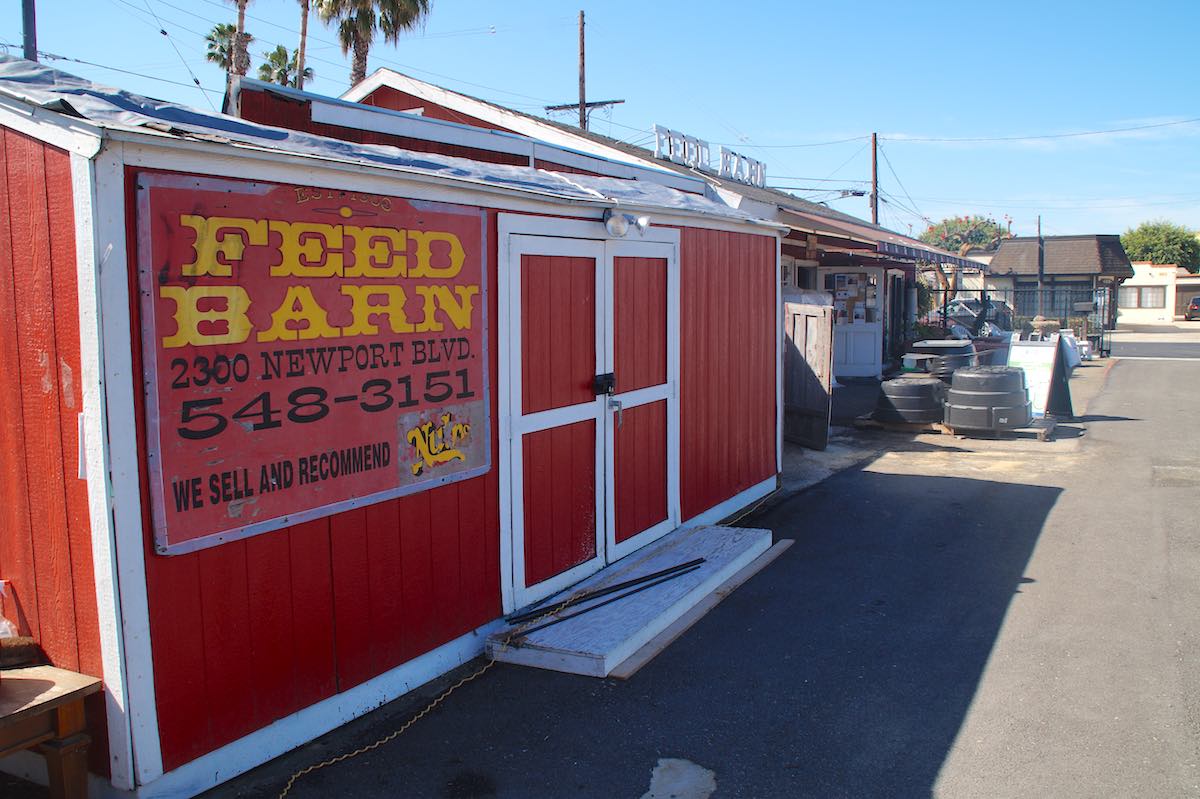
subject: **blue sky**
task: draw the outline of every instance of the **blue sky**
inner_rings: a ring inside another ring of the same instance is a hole
[[[531,113],[577,99],[577,12],[584,8],[588,25],[587,80],[589,99],[625,99],[624,104],[593,116],[592,129],[630,141],[643,142],[656,122],[716,143],[727,143],[767,163],[768,182],[858,216],[870,217],[865,198],[837,198],[841,189],[863,189],[870,176],[869,132],[880,134],[881,222],[901,232],[920,233],[927,218],[976,213],[1011,219],[1014,233],[1032,234],[1039,212],[1047,234],[1120,232],[1146,219],[1163,218],[1200,229],[1200,120],[1198,97],[1200,4],[1189,2],[913,2],[798,3],[637,2],[437,0],[424,29],[373,49],[369,69],[384,66]],[[205,94],[191,86],[190,69],[205,87],[220,91],[224,74],[205,60],[203,35],[216,23],[235,20],[234,6],[222,0],[38,0],[39,50],[110,67],[47,59],[47,63],[106,84],[206,108]],[[300,8],[294,0],[252,0],[248,24],[255,66],[268,47],[296,44]],[[312,91],[335,96],[346,90],[349,70],[331,31],[314,19],[310,24],[310,63],[317,72]],[[20,55],[20,2],[9,0],[0,11],[0,40]],[[988,141],[926,141],[930,139],[992,139],[1125,129],[1097,135]]]

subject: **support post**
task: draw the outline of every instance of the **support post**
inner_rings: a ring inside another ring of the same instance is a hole
[[[37,49],[36,22],[36,7],[35,0],[22,0],[23,48],[23,59],[36,62],[38,60]]]
[[[1037,218],[1037,289],[1038,293],[1037,306],[1037,314],[1044,317],[1044,242],[1042,234],[1041,221],[1040,213]]]
[[[578,105],[579,111],[579,125],[582,130],[587,130],[587,110],[585,80],[585,19],[584,12],[581,8],[579,15],[579,101]]]
[[[871,220],[873,224],[878,224],[879,191],[878,184],[877,155],[877,135],[874,131],[871,135],[871,191],[870,196]]]

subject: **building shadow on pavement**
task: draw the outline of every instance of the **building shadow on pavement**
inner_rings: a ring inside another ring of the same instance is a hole
[[[306,775],[293,789],[292,797],[323,797],[350,791],[357,797],[639,797],[646,791],[659,758],[683,758],[715,772],[718,797],[928,797],[971,704],[1008,608],[1034,576],[1024,570],[1060,489],[950,477],[900,476],[855,470],[846,471],[742,524],[769,528],[797,544],[729,597],[629,681],[600,680],[500,664],[459,691],[397,740],[346,763]],[[373,741],[397,727],[470,666],[213,792],[212,796],[274,796],[293,770]]]

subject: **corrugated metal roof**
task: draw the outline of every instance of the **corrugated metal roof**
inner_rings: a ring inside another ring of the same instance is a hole
[[[589,141],[679,174],[702,178],[715,186],[754,201],[775,206],[783,211],[807,218],[806,228],[815,228],[823,234],[835,237],[847,236],[859,241],[866,240],[876,244],[877,252],[899,258],[946,263],[978,269],[981,264],[820,204],[809,201],[778,189],[754,186],[722,178],[712,170],[693,168],[656,158],[650,150],[590,131],[523,112],[439,86],[387,69],[379,69],[367,79],[387,86],[389,74],[406,82],[402,89],[406,92],[425,86],[468,102],[475,108],[470,112],[478,116],[488,110],[504,115],[513,115],[582,140]],[[487,121],[503,125],[503,119]],[[353,87],[345,96],[356,95]]]
[[[248,122],[231,116],[199,110],[100,85],[41,64],[0,55],[0,96],[71,118],[81,118],[103,129],[162,135],[233,146],[246,145],[287,154],[390,169],[413,176],[426,176],[455,182],[467,187],[483,187],[589,205],[612,205],[714,217],[732,221],[774,226],[774,222],[759,219],[711,198],[647,182],[579,175],[566,176],[544,170],[483,162],[425,152],[413,152],[390,146],[360,144]]]

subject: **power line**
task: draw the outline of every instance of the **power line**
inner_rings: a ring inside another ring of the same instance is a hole
[[[806,176],[786,175],[772,175],[772,179],[785,180],[796,180],[812,182],[860,183],[864,184],[868,184],[872,181],[865,179],[819,178]]]
[[[826,178],[820,180],[825,181],[829,180],[852,161],[868,147],[868,142],[864,142],[864,144],[858,149],[832,172],[827,175]]]
[[[461,79],[389,60],[376,54],[372,58],[377,62],[400,68],[407,71],[418,72],[465,85],[472,86],[507,95],[533,100],[542,105],[552,102],[550,100],[482,84],[475,83]],[[279,29],[298,36],[299,31],[271,21],[248,14],[247,18]],[[165,0],[159,0],[163,4],[216,25],[214,20],[202,17],[176,5],[171,4]],[[341,47],[340,43],[315,37],[310,34],[309,40],[332,46]],[[217,0],[201,0],[209,5],[224,8],[228,7]],[[345,63],[325,61],[337,66],[345,66]]]
[[[1092,136],[1152,129],[1189,124],[1200,122],[1200,117],[1181,120],[1126,127],[1068,133],[1009,136],[985,137],[944,138],[934,137],[914,137],[901,134],[890,135],[886,137],[889,141],[905,143],[910,142],[950,143],[957,142],[988,142],[1046,140]]]
[[[223,94],[222,91],[207,88],[200,86],[116,67],[99,63],[39,50],[39,56],[51,60],[59,60],[72,62],[125,74],[145,79],[191,89],[199,88],[202,92],[214,94]],[[11,42],[0,42],[0,46],[7,47],[18,47],[21,46]]]
[[[913,208],[919,212],[919,208],[898,176],[883,147],[879,146],[879,151],[883,158],[886,165],[909,201]]]
[[[870,135],[862,135],[829,141],[787,144],[778,144],[774,145],[764,144],[752,145],[762,149],[788,149],[827,146],[868,139]],[[730,142],[713,142],[716,144],[730,147],[747,146],[742,142],[734,143]]]
[[[203,92],[203,87],[193,71],[184,58],[174,41],[170,36],[150,4],[149,0],[143,0],[147,9],[155,19],[159,26],[159,31],[162,36],[166,38],[177,55],[190,76],[196,88],[201,89],[202,95],[215,113],[217,109],[207,94]]]

